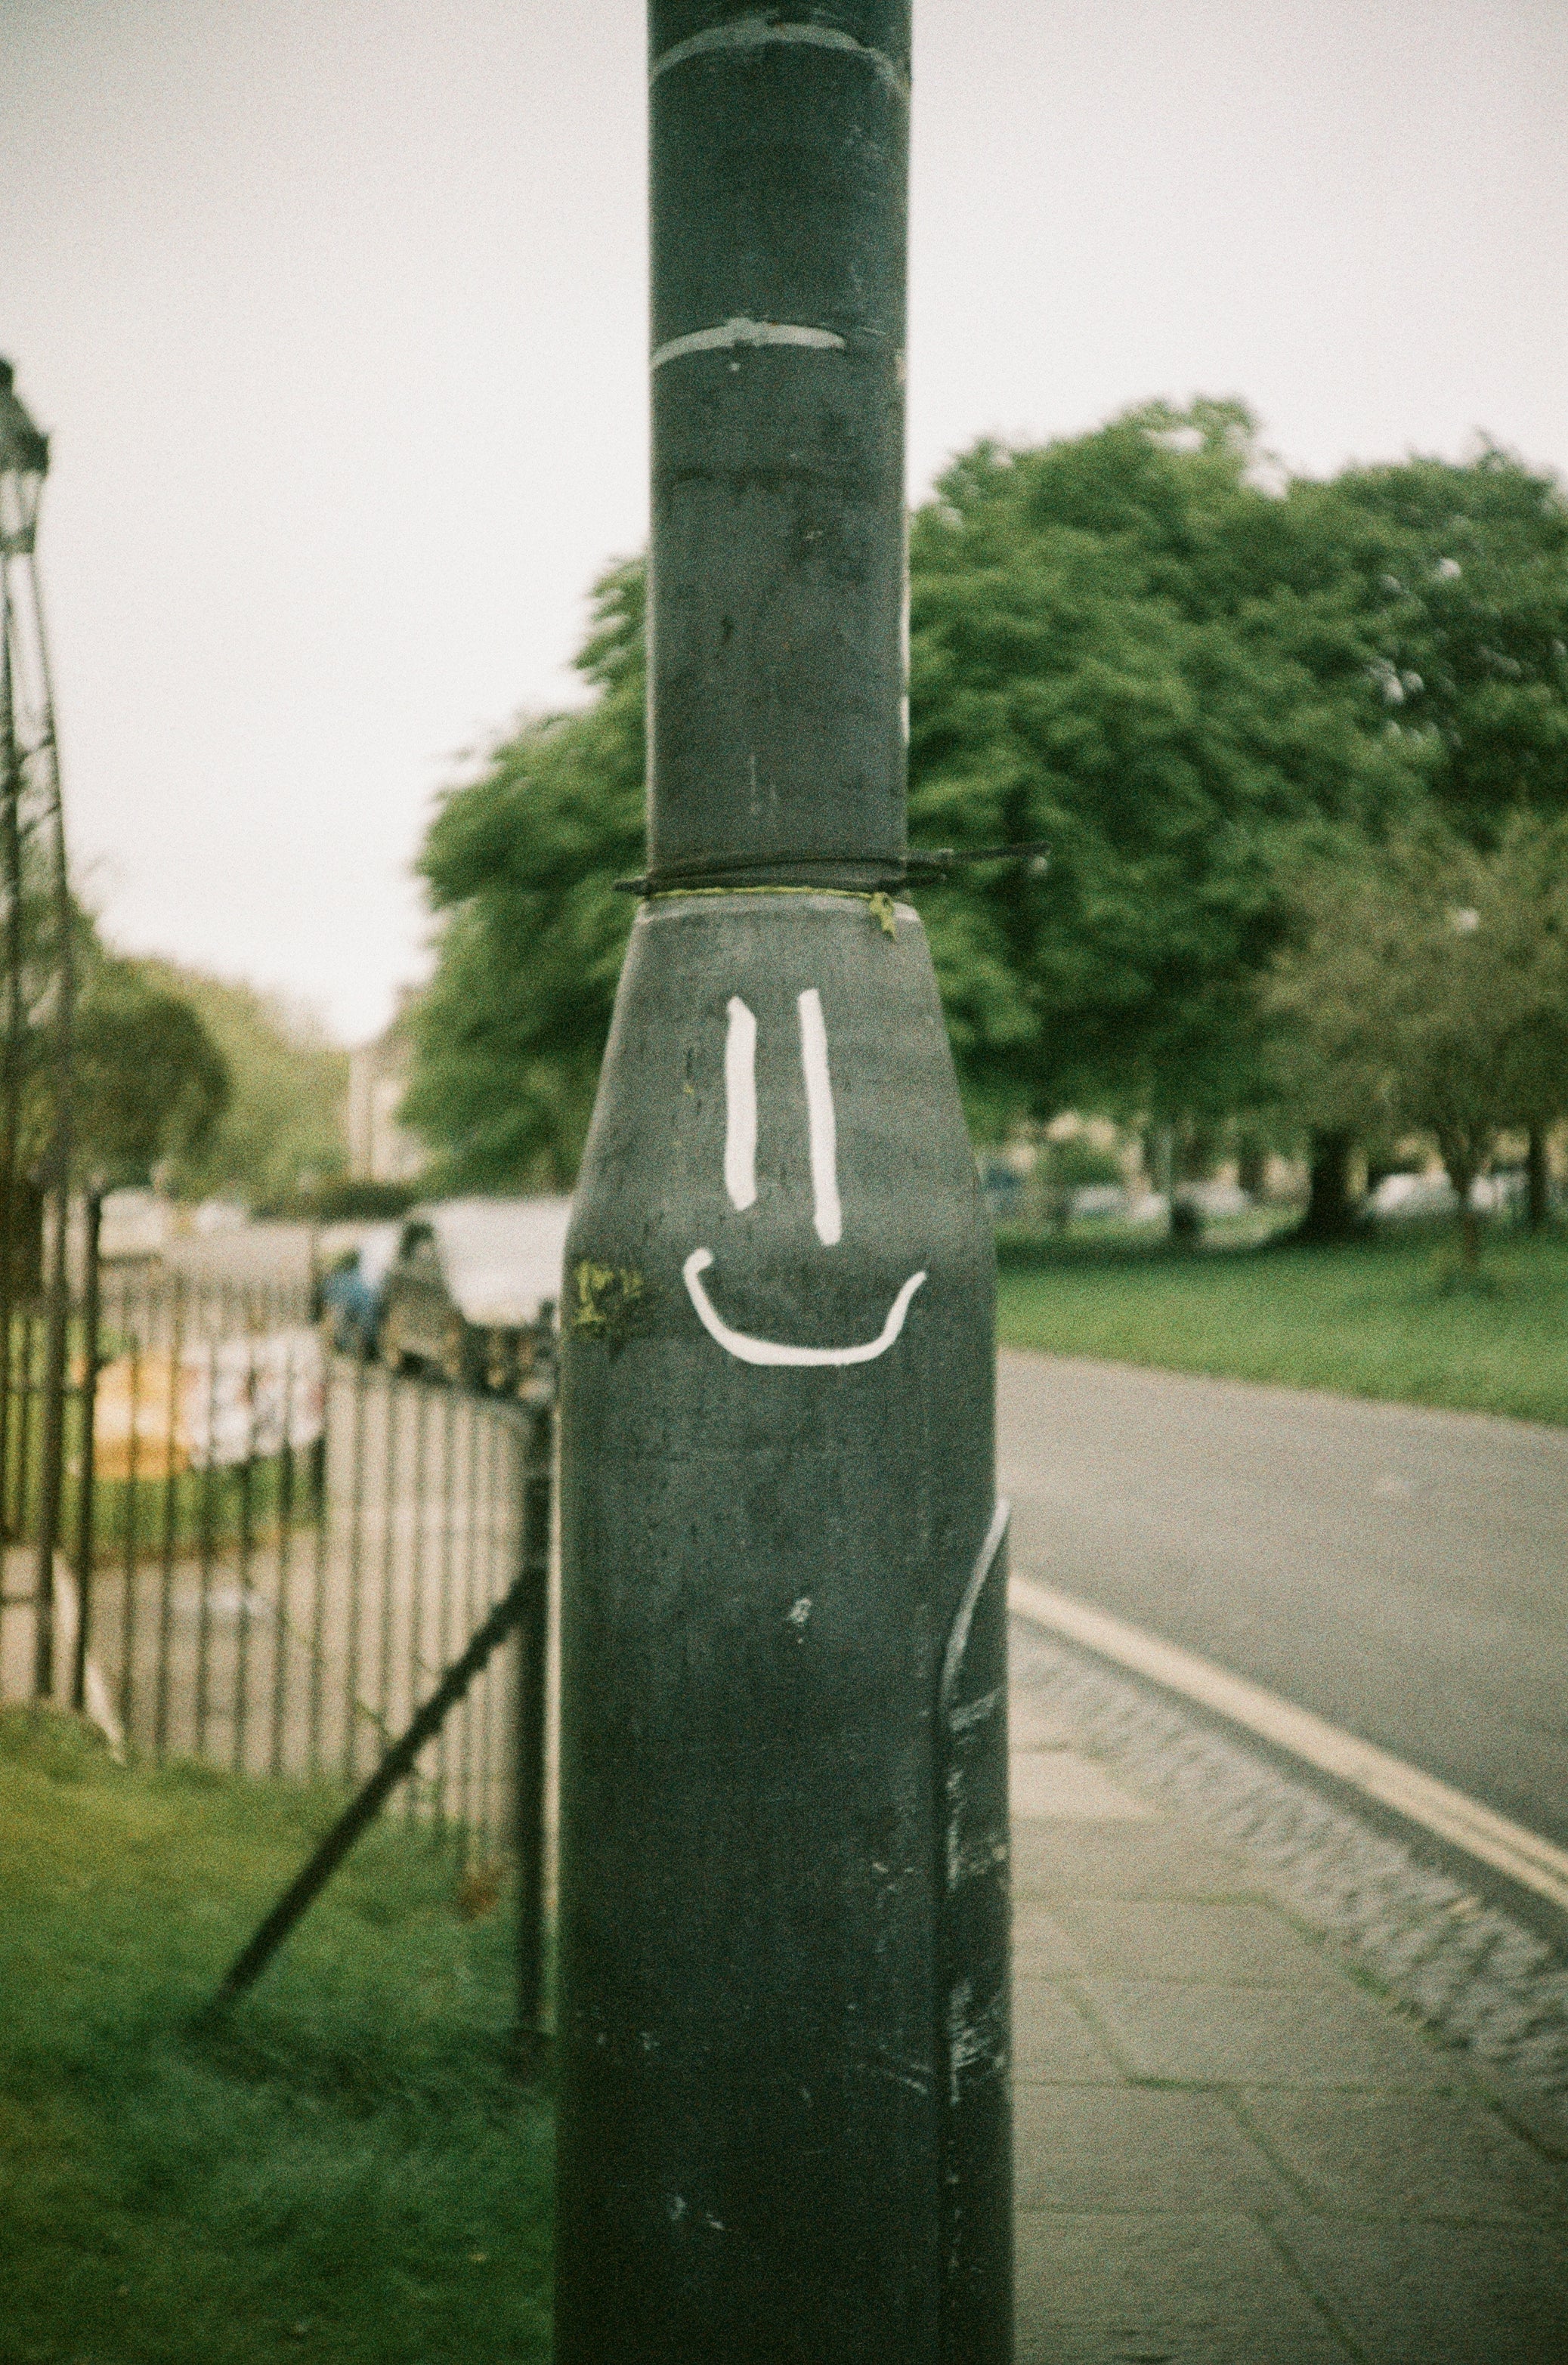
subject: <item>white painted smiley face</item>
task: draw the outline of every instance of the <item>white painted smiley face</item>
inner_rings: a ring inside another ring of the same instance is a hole
[[[841,1366],[870,1362],[888,1351],[901,1335],[911,1301],[928,1276],[924,1269],[911,1275],[897,1292],[880,1332],[869,1340],[836,1348],[806,1347],[754,1337],[731,1328],[715,1309],[700,1277],[715,1262],[711,1250],[695,1249],[683,1265],[683,1278],[700,1320],[717,1343],[737,1360],[758,1366]],[[836,1168],[836,1130],[825,1026],[819,992],[813,987],[797,996],[802,1070],[806,1097],[814,1228],[824,1249],[838,1247],[844,1230]],[[757,1111],[756,1075],[756,1019],[737,995],[729,999],[724,1067],[726,1104],[724,1181],[732,1205],[741,1212],[755,1204]]]

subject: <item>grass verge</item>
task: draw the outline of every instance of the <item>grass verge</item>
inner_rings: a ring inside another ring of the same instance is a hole
[[[1450,1227],[1385,1226],[1363,1241],[1334,1250],[1267,1245],[1182,1252],[1164,1242],[1048,1240],[1004,1234],[1000,1239],[999,1334],[1006,1346],[1568,1424],[1568,1236],[1499,1233],[1487,1241],[1478,1279],[1458,1274]]]
[[[341,1803],[335,1794],[221,1776],[194,1765],[125,1770],[73,1720],[12,1709],[0,1716],[0,2347],[6,2365],[249,2365],[305,2359],[342,2365],[496,2365],[547,2356],[550,2121],[543,2097],[520,2088],[507,2064],[511,1970],[510,1916],[465,1924],[455,1911],[456,1865],[424,1835],[385,1825],[372,1833],[224,2030],[194,2034],[192,2021],[233,1952]]]

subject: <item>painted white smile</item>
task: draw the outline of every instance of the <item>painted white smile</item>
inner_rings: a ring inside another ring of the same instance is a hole
[[[700,1277],[715,1262],[711,1250],[698,1247],[686,1260],[682,1271],[689,1295],[706,1331],[731,1355],[752,1365],[809,1367],[854,1365],[874,1360],[890,1349],[901,1335],[911,1301],[928,1276],[923,1269],[905,1281],[895,1296],[880,1332],[870,1339],[841,1347],[815,1348],[762,1339],[731,1328],[715,1309]],[[818,991],[811,988],[798,996],[802,1068],[806,1093],[814,1227],[824,1248],[837,1245],[842,1236],[842,1214],[836,1178],[836,1131],[824,1025]],[[726,1126],[724,1169],[726,1191],[738,1211],[756,1202],[756,1096],[755,1070],[756,1029],[755,1015],[739,997],[730,997],[725,1054]]]
[[[900,1337],[911,1300],[928,1276],[924,1270],[913,1274],[901,1287],[879,1333],[872,1339],[842,1347],[816,1348],[767,1339],[734,1330],[723,1321],[712,1305],[700,1276],[715,1261],[709,1249],[695,1250],[683,1265],[683,1277],[700,1320],[718,1343],[737,1359],[755,1365],[822,1366],[857,1364],[877,1359]]]

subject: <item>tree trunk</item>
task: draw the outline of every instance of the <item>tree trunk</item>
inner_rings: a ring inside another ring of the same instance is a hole
[[[1528,1135],[1526,1178],[1527,1183],[1526,1213],[1528,1227],[1533,1234],[1544,1228],[1550,1216],[1550,1172],[1545,1128],[1538,1126],[1530,1128]]]
[[[1351,1188],[1350,1171],[1356,1145],[1354,1136],[1346,1130],[1315,1128],[1310,1138],[1310,1176],[1308,1206],[1293,1237],[1304,1242],[1332,1244],[1353,1239],[1361,1227],[1361,1209]]]
[[[1466,1272],[1473,1272],[1480,1263],[1481,1221],[1473,1197],[1475,1182],[1486,1168],[1491,1144],[1462,1131],[1439,1134],[1438,1143],[1446,1173],[1457,1196],[1462,1263]]]
[[[1461,1233],[1462,1263],[1467,1271],[1475,1271],[1479,1262],[1480,1242],[1480,1227],[1478,1215],[1468,1190],[1462,1197],[1461,1206]]]
[[[1268,1164],[1268,1149],[1261,1136],[1249,1132],[1243,1132],[1238,1136],[1236,1156],[1238,1186],[1255,1202],[1261,1200],[1266,1187]]]

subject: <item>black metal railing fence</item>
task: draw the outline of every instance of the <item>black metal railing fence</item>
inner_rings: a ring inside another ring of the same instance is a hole
[[[154,1759],[188,1756],[239,1772],[363,1781],[519,1575],[530,1489],[540,1486],[539,1409],[332,1354],[321,1340],[307,1281],[243,1285],[99,1265],[91,1223],[82,1283],[72,1306],[63,1387],[63,1480],[48,1569],[41,1562],[49,1371],[47,1308],[30,1302],[14,1309],[0,1368],[0,1701],[50,1698],[84,1709],[122,1747]],[[400,1811],[457,1833],[483,1852],[510,1848],[517,1827],[518,1722],[543,1677],[520,1665],[528,1638],[490,1661],[420,1754],[400,1792]],[[546,1358],[532,1381],[535,1398],[548,1384]]]

